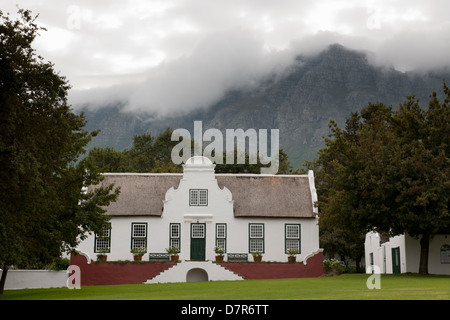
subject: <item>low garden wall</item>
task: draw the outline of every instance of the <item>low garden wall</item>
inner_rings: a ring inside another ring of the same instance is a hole
[[[78,254],[77,255],[71,254],[70,265],[77,265],[80,269],[80,286],[99,285],[135,284],[142,283],[151,278],[175,265],[177,263],[172,261],[162,262],[96,262],[93,261],[89,263],[87,259],[84,255]]]
[[[256,263],[254,262],[217,262],[222,266],[231,271],[232,271],[246,279],[269,279],[292,278],[320,277],[323,273],[323,252],[319,252],[308,259],[306,264],[301,262],[291,263],[261,262]]]
[[[11,269],[7,271],[7,275],[4,289],[25,289],[61,287],[66,287],[68,275],[66,270],[59,271],[49,270],[11,270]],[[0,269],[0,275],[3,273]]]
[[[152,278],[175,265],[177,263],[172,261],[162,262],[88,262],[86,256],[80,254],[71,256],[70,265],[77,265],[80,269],[80,278],[81,286],[92,285],[136,284],[144,282]],[[266,262],[216,262],[221,266],[239,275],[246,279],[269,279],[318,277],[323,275],[323,253],[320,251],[306,259],[306,263],[302,262],[294,263]]]

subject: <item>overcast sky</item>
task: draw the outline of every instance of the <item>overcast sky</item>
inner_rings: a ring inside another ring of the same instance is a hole
[[[219,99],[225,91],[233,87],[250,88],[258,83],[258,79],[269,72],[282,72],[298,54],[315,54],[331,43],[339,43],[349,48],[373,52],[374,63],[390,65],[402,71],[450,66],[450,0],[349,0],[345,1],[329,0],[175,0],[152,1],[148,0],[54,0],[21,0],[19,6],[39,15],[38,24],[47,28],[36,41],[35,47],[40,55],[56,64],[55,68],[68,78],[72,86],[71,101],[75,108],[80,102],[106,103],[120,98],[129,109],[154,110],[165,113],[210,105]],[[1,10],[15,15],[17,0],[2,0]]]

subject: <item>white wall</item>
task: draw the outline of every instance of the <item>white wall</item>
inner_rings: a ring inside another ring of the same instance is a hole
[[[365,248],[365,256],[368,267],[370,263],[370,253],[374,254],[374,264],[380,267],[381,273],[392,273],[392,248],[400,247],[401,273],[409,272],[415,273],[419,272],[420,253],[420,241],[408,235],[401,235],[389,238],[389,242],[379,245],[379,237],[378,233],[372,232],[366,233]],[[441,247],[445,244],[450,245],[450,235],[436,235],[430,239],[428,267],[429,274],[450,274],[450,264],[441,263]]]
[[[215,223],[227,223],[227,253],[248,253],[249,231],[248,223],[263,223],[265,234],[264,238],[265,252],[262,260],[271,261],[287,261],[287,256],[284,252],[285,244],[285,224],[301,224],[301,252],[297,257],[297,261],[303,261],[306,256],[318,250],[318,228],[316,219],[278,219],[264,218],[258,219],[222,217],[214,215],[212,219],[198,218],[199,222],[206,223],[206,260],[215,260]],[[178,219],[167,217],[112,217],[111,222],[111,251],[108,255],[108,260],[132,260],[134,256],[130,253],[131,243],[131,223],[148,223],[148,231],[147,242],[148,252],[155,253],[166,253],[165,249],[169,246],[169,223],[181,223],[181,245],[180,260],[190,260],[190,223],[196,221],[189,219]],[[91,234],[77,249],[89,255],[91,259],[95,260],[94,245],[95,237]],[[249,260],[253,259],[249,253]]]
[[[5,289],[30,289],[39,288],[66,287],[67,284],[68,274],[66,270],[61,271],[39,270],[8,270],[5,285]],[[0,268],[0,275],[2,274],[2,270]]]
[[[373,254],[373,264],[379,268],[380,273],[393,273],[392,260],[392,248],[400,247],[400,259],[401,263],[400,268],[400,272],[403,273],[407,272],[405,244],[405,237],[401,235],[389,238],[389,241],[384,243],[380,245],[380,235],[375,232],[370,232],[366,234],[365,247],[366,270],[371,264],[370,254]]]
[[[445,244],[450,245],[450,235],[434,235],[430,240],[429,254],[428,261],[428,272],[431,274],[450,274],[450,264],[441,263],[441,247]],[[406,236],[407,254],[407,271],[417,273],[419,269],[420,259],[420,240],[414,238],[410,236]]]

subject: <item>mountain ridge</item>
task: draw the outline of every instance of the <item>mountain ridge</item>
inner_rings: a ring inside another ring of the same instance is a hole
[[[193,121],[202,120],[203,130],[214,128],[224,131],[226,129],[280,129],[280,147],[284,149],[294,167],[299,167],[307,160],[313,160],[319,150],[323,145],[323,137],[329,134],[328,125],[331,118],[342,125],[351,112],[359,111],[369,103],[381,102],[395,108],[410,95],[415,95],[420,98],[423,104],[428,102],[429,95],[434,91],[440,91],[443,80],[450,78],[449,70],[428,72],[401,72],[392,68],[372,65],[366,53],[348,49],[338,44],[333,44],[315,56],[299,56],[284,76],[278,79],[267,77],[256,89],[248,91],[231,90],[216,103],[208,108],[195,110],[188,113],[163,117],[156,117],[152,114],[123,112],[123,106],[119,104],[96,109],[90,108],[81,109],[85,114],[87,122],[86,130],[101,129],[100,133],[88,146],[88,150],[94,147],[112,147],[119,150],[131,147],[134,135],[149,132],[156,136],[168,127],[173,129],[184,128],[193,133]]]

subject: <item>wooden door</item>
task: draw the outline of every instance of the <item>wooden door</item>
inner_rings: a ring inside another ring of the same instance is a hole
[[[206,234],[206,225],[203,223],[191,223],[191,241],[190,256],[190,260],[203,261],[205,260]]]

